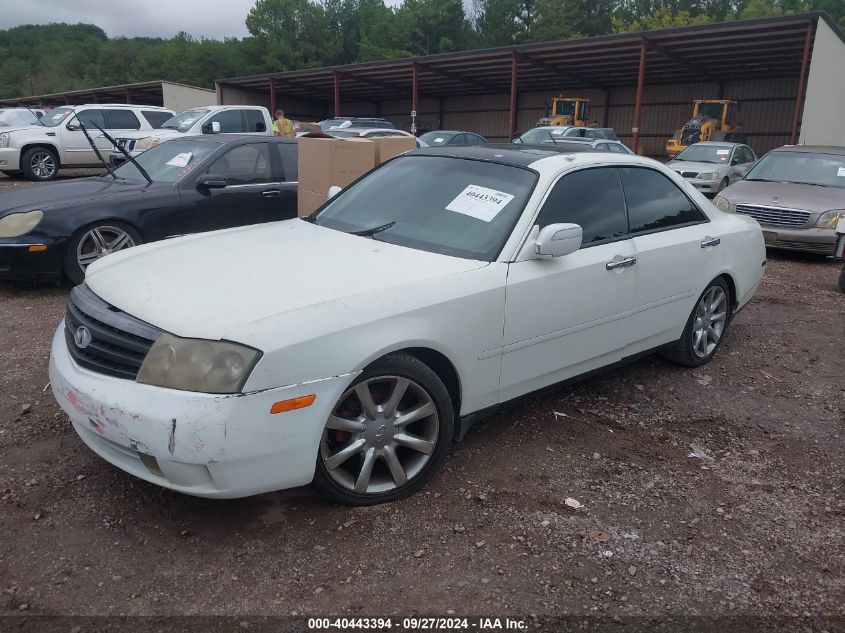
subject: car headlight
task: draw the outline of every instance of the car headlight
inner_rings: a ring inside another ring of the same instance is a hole
[[[143,151],[150,149],[160,144],[161,140],[159,137],[152,136],[139,139],[135,145],[135,149]]]
[[[734,211],[733,205],[725,198],[721,195],[716,195],[712,203],[721,211],[729,213]]]
[[[0,133],[0,148],[10,148],[10,135],[8,132]]]
[[[140,383],[174,389],[207,393],[236,393],[240,391],[261,355],[258,350],[230,342],[183,338],[164,333],[156,340],[143,362],[136,379]]]
[[[719,178],[719,174],[716,172],[709,172],[705,173],[699,173],[696,179],[703,180],[716,180]]]
[[[820,228],[831,229],[835,229],[840,219],[845,219],[845,210],[834,210],[823,213],[816,222],[816,226]]]
[[[36,227],[43,217],[43,212],[39,210],[21,213],[14,213],[0,218],[0,238],[6,238],[17,237],[26,234]]]

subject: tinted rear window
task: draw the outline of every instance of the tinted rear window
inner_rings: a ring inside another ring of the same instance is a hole
[[[168,112],[156,111],[142,111],[142,115],[151,126],[156,129],[160,128],[162,124],[172,117],[172,114]]]

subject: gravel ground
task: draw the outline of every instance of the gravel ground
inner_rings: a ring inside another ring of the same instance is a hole
[[[474,427],[465,441],[454,445],[447,467],[418,495],[397,503],[362,509],[332,507],[306,488],[235,501],[209,501],[175,494],[134,479],[96,457],[77,438],[46,387],[50,337],[63,314],[68,289],[0,283],[0,394],[0,614],[154,615],[427,614],[516,614],[539,626],[547,616],[590,616],[594,623],[636,617],[740,616],[767,617],[791,630],[841,630],[845,619],[845,575],[843,468],[845,451],[845,296],[836,289],[839,266],[817,258],[770,254],[766,278],[752,305],[737,316],[716,359],[703,369],[681,369],[654,357],[522,403]],[[572,509],[565,499],[576,498],[583,506]],[[690,457],[692,444],[705,458]]]

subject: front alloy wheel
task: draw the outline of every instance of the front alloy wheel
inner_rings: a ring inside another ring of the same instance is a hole
[[[107,224],[93,225],[80,231],[69,241],[65,252],[64,263],[64,272],[66,277],[76,285],[83,281],[87,268],[97,260],[109,254],[139,245],[142,241],[139,234],[131,226],[115,222]]]
[[[363,374],[339,399],[326,424],[321,440],[314,483],[320,492],[337,502],[349,505],[366,505],[399,499],[416,491],[437,469],[445,458],[451,438],[453,423],[453,412],[447,391],[435,373],[414,357],[396,354],[388,356]]]

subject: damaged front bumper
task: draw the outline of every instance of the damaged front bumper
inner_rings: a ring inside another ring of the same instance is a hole
[[[312,481],[322,431],[335,403],[357,374],[347,374],[316,381],[245,394],[219,395],[182,391],[146,385],[93,372],[77,365],[68,352],[62,322],[53,339],[49,371],[52,390],[58,403],[70,418],[77,433],[86,445],[108,462],[140,478],[167,488],[197,496],[217,498],[235,498],[308,484]],[[317,395],[314,404],[306,408],[273,415],[270,410],[273,403],[311,394]]]

